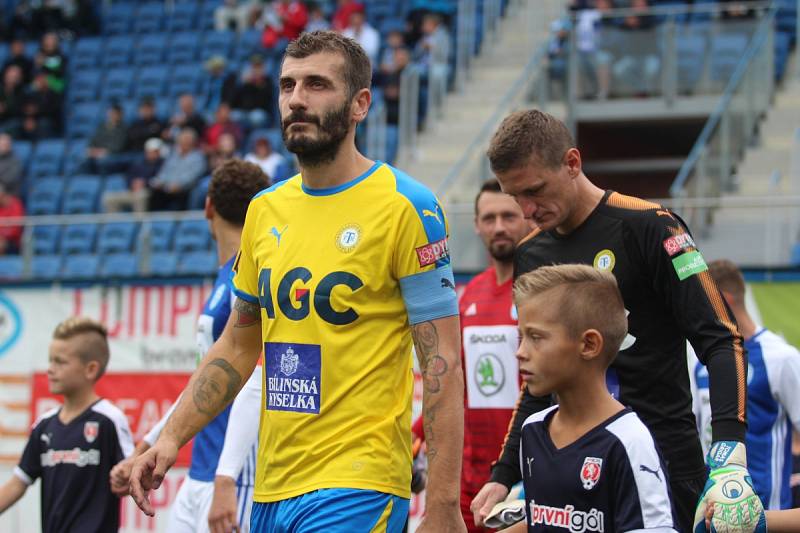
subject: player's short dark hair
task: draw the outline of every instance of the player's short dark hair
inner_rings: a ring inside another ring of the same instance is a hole
[[[623,300],[615,278],[611,273],[597,270],[587,265],[573,264],[545,266],[522,275],[515,281],[513,289],[515,304],[519,307],[532,297],[553,289],[560,289],[553,298],[549,298],[544,304],[553,308],[559,320],[572,338],[579,339],[586,330],[593,329],[599,331],[603,338],[603,353],[608,364],[613,361],[627,333],[627,319]]]
[[[299,38],[289,43],[283,58],[289,57],[300,59],[308,57],[314,54],[327,52],[341,55],[344,59],[344,63],[342,75],[348,88],[349,98],[353,98],[359,90],[371,88],[372,68],[371,63],[363,48],[355,40],[345,37],[335,31],[319,30],[302,34]]]
[[[478,203],[480,198],[483,193],[488,192],[503,193],[499,182],[494,178],[490,178],[492,179],[487,180],[482,184],[480,189],[475,198],[474,206],[474,210],[476,217],[478,214]]]
[[[575,147],[574,139],[565,124],[550,114],[538,110],[532,109],[514,112],[504,119],[491,140],[487,154],[493,172],[503,172],[521,167],[529,163],[532,157],[536,157],[536,163],[541,164],[550,169],[557,169],[562,164],[565,152]]]
[[[75,316],[67,319],[58,324],[53,333],[53,339],[62,340],[69,340],[79,336],[84,336],[78,350],[78,354],[82,362],[86,364],[91,361],[98,361],[100,368],[96,379],[100,378],[104,373],[110,357],[107,328],[101,323],[86,317]]]
[[[720,291],[724,291],[732,295],[736,302],[742,304],[744,303],[746,289],[744,277],[741,271],[735,263],[726,259],[712,261],[708,263],[709,273]]]
[[[244,225],[245,217],[250,200],[260,191],[268,187],[271,179],[257,165],[242,160],[234,159],[225,162],[214,171],[210,180],[207,195],[216,212],[226,221],[240,227]]]

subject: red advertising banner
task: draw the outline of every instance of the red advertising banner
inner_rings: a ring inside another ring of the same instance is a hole
[[[112,402],[126,414],[135,442],[138,443],[143,437],[161,418],[168,410],[185,387],[191,374],[187,373],[150,373],[140,372],[138,373],[110,373],[103,376],[97,384],[96,389],[98,395]],[[34,373],[31,407],[32,422],[49,409],[61,404],[61,398],[50,393],[46,374],[41,372]],[[180,450],[176,466],[188,466],[191,458],[191,442]]]

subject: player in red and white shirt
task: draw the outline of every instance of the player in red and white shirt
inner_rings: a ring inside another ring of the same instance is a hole
[[[491,465],[501,448],[520,390],[518,367],[515,354],[518,345],[517,316],[512,300],[513,255],[517,243],[532,230],[530,223],[524,219],[522,212],[512,197],[501,192],[499,184],[494,180],[489,180],[482,187],[475,201],[475,229],[490,255],[490,266],[468,283],[459,301],[459,311],[462,330],[462,361],[465,379],[465,424],[461,487],[461,510],[470,532],[489,531],[474,526],[469,506],[472,499],[489,478]],[[415,437],[423,438],[421,418],[414,426]]]

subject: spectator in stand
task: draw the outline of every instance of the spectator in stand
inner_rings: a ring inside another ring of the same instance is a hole
[[[25,54],[25,44],[24,40],[17,38],[12,41],[10,47],[10,54],[4,63],[0,75],[1,80],[4,76],[6,71],[10,66],[15,65],[21,69],[25,85],[32,81],[33,67],[33,61]]]
[[[440,110],[446,90],[449,68],[448,61],[450,49],[450,37],[440,15],[435,13],[431,13],[424,16],[422,24],[422,38],[417,42],[414,52],[414,61],[421,70],[421,84],[426,87],[428,91],[421,91],[421,118],[423,121],[427,113],[427,102],[431,98]]]
[[[227,71],[225,57],[218,55],[214,55],[206,61],[205,66],[209,76],[207,96],[203,106],[206,110],[215,109],[223,102],[230,104],[234,98],[237,86],[237,78],[236,73]]]
[[[58,31],[66,26],[64,8],[68,2],[61,0],[46,0],[44,1],[29,2],[32,7],[32,15],[34,27],[40,31],[49,32],[53,32]]]
[[[245,161],[253,163],[260,167],[273,183],[284,176],[278,176],[278,169],[286,161],[282,154],[273,151],[272,146],[268,138],[264,137],[256,137],[252,151],[245,156]]]
[[[237,143],[235,137],[230,133],[222,133],[219,137],[216,148],[209,154],[209,170],[212,173],[220,166],[227,161],[240,157],[237,150]]]
[[[262,41],[263,48],[272,49],[282,40],[286,42],[296,39],[304,30],[308,19],[308,13],[304,4],[298,0],[276,0],[270,5],[265,8],[257,25],[263,28]]]
[[[0,255],[15,254],[19,252],[20,246],[20,242],[23,230],[22,225],[16,226],[0,225]],[[25,213],[22,202],[18,197],[13,195],[5,190],[2,184],[0,184],[0,219],[4,218],[23,217]]]
[[[107,110],[106,121],[99,125],[90,139],[87,151],[87,159],[84,165],[86,172],[104,174],[117,171],[127,163],[128,159],[117,157],[125,151],[127,140],[127,129],[123,121],[122,107],[116,103],[112,103]]]
[[[24,88],[22,71],[18,66],[12,65],[7,69],[3,78],[3,83],[0,89],[0,131],[8,132],[13,136],[17,134],[20,128],[24,99]]]
[[[214,12],[214,26],[215,30],[220,31],[233,30],[239,32],[244,31],[251,27],[260,9],[260,1],[236,0],[224,0],[223,4],[217,7]]]
[[[139,153],[143,150],[148,139],[159,136],[165,125],[156,115],[154,100],[150,97],[145,97],[140,102],[138,109],[138,118],[132,122],[128,128],[126,147],[126,151]]]
[[[195,111],[194,97],[191,94],[187,93],[180,96],[178,100],[179,110],[172,117],[168,126],[161,135],[166,140],[171,141],[175,139],[182,129],[186,128],[190,128],[195,131],[197,137],[201,137],[205,133],[206,122],[202,115]]]
[[[386,36],[386,46],[381,55],[380,64],[378,69],[380,74],[387,74],[395,72],[398,69],[395,63],[396,49],[405,48],[405,41],[403,33],[401,29],[397,28],[389,31]]]
[[[383,90],[383,97],[386,110],[387,127],[386,132],[386,163],[393,164],[397,156],[398,144],[399,101],[401,73],[410,62],[411,58],[410,52],[405,46],[399,46],[393,50],[393,59],[383,63],[377,82]]]
[[[11,136],[6,133],[0,133],[0,186],[10,194],[15,195],[19,194],[22,176],[22,165],[13,150],[13,142]]]
[[[167,150],[163,141],[156,136],[145,141],[143,149],[144,153],[142,158],[132,163],[126,174],[128,190],[106,193],[103,197],[103,204],[106,212],[116,212],[126,209],[131,209],[136,212],[143,212],[147,210],[148,201],[150,193],[150,183],[160,170],[164,161],[164,156]]]
[[[233,110],[231,114],[232,119],[236,122],[244,124],[250,129],[254,129],[262,127],[270,120],[271,116],[268,110],[273,109],[273,86],[266,74],[262,55],[253,55],[250,60],[250,66],[245,75],[244,83],[237,88],[232,104]]]
[[[65,3],[65,28],[75,34],[81,36],[92,35],[96,35],[100,33],[100,26],[96,10],[96,0],[72,0]]]
[[[42,69],[47,73],[49,86],[55,91],[59,93],[63,93],[65,86],[65,80],[67,65],[67,59],[61,50],[58,35],[52,32],[48,32],[42,37],[41,42],[40,49],[37,53],[34,61],[37,69]]]
[[[185,127],[177,136],[176,142],[171,153],[164,162],[156,177],[151,180],[150,187],[149,210],[184,210],[189,192],[197,179],[204,175],[206,164],[204,155],[197,147],[198,136],[193,128]]]
[[[236,146],[242,143],[243,137],[242,127],[231,119],[231,107],[226,103],[221,103],[217,109],[215,116],[215,122],[208,126],[205,132],[204,141],[208,150],[216,150],[219,139],[222,135],[226,133],[230,134],[234,137]]]
[[[324,10],[322,8],[317,2],[307,2],[308,18],[308,22],[305,28],[305,32],[322,31],[331,29],[331,25],[325,16]]]
[[[347,28],[350,22],[350,14],[356,11],[364,12],[364,6],[362,3],[355,0],[338,0],[338,6],[332,18],[332,29],[342,32]]]
[[[374,68],[377,63],[381,40],[378,31],[367,22],[365,14],[363,10],[357,10],[350,13],[349,26],[342,32],[344,36],[356,40],[364,49]]]
[[[62,95],[54,91],[49,85],[47,73],[39,69],[35,76],[31,88],[26,96],[23,111],[23,131],[32,129],[36,139],[53,137],[61,133],[63,102]]]

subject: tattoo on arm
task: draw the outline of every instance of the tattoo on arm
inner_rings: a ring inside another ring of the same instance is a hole
[[[424,411],[424,418],[423,427],[425,435],[426,447],[426,456],[428,463],[432,463],[435,459],[438,452],[435,438],[433,425],[438,407],[436,405],[427,407]]]
[[[220,408],[232,400],[238,392],[242,379],[238,371],[225,360],[217,358],[209,362],[198,377],[193,387],[192,395],[195,405],[200,412],[213,417]]]
[[[420,364],[425,390],[431,393],[438,393],[441,387],[439,378],[445,374],[448,369],[448,365],[445,359],[438,354],[439,346],[439,336],[435,325],[431,322],[426,322],[415,325],[412,329],[412,336],[416,349]]]
[[[259,324],[261,318],[259,305],[248,302],[240,298],[237,298],[234,305],[234,310],[236,314],[234,325],[237,328],[244,328]]]

